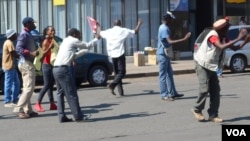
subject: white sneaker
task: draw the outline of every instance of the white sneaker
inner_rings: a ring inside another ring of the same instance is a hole
[[[17,105],[13,103],[7,103],[3,105],[5,106],[3,107],[10,108],[15,107]]]

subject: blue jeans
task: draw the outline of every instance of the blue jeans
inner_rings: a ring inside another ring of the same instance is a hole
[[[217,72],[217,76],[222,76],[223,72],[223,69],[220,67],[219,67],[216,72]]]
[[[44,96],[47,91],[48,93],[49,101],[52,102],[54,102],[53,92],[54,80],[52,69],[53,69],[51,65],[49,64],[44,64],[43,62],[42,67],[43,77],[44,85],[39,94],[38,98],[38,102],[41,103]]]
[[[165,97],[172,97],[177,93],[176,90],[173,77],[173,72],[171,64],[170,58],[166,57],[164,54],[160,55],[158,53],[157,58],[159,66],[159,77],[160,89],[160,93],[162,98]]]
[[[5,75],[4,92],[4,103],[17,103],[19,94],[20,92],[20,83],[17,71],[16,69],[12,69],[10,70],[5,70]]]

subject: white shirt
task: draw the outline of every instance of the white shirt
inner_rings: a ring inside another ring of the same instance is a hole
[[[64,39],[59,48],[59,49],[55,62],[54,61],[54,66],[58,66],[65,65],[70,66],[72,62],[72,60],[83,55],[86,52],[92,47],[94,46],[94,45],[98,40],[99,39],[94,39],[88,43],[80,40],[74,37],[70,36],[69,36]],[[80,50],[78,52],[78,49],[82,49]]]
[[[124,42],[127,37],[128,37],[132,38],[134,36],[135,32],[135,31],[130,29],[119,27],[121,26],[115,26],[112,28],[108,29],[104,31],[101,31],[100,34],[102,38],[106,39],[107,45],[106,43],[107,52],[110,57],[115,58],[119,57],[124,54],[125,51],[124,46]]]

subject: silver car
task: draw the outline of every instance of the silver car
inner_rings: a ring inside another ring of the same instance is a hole
[[[229,48],[228,47],[225,51],[224,65],[225,67],[230,69],[231,71],[232,72],[237,73],[244,72],[246,67],[249,67],[250,65],[250,43],[247,43],[243,48],[235,51]],[[230,41],[231,40],[236,39],[238,35],[241,28],[246,28],[249,34],[250,32],[250,25],[231,25],[229,28],[227,35]],[[212,28],[207,28],[203,30],[203,31],[197,38],[194,44],[194,53],[195,53],[206,36]],[[235,44],[239,44],[243,41],[240,41]]]

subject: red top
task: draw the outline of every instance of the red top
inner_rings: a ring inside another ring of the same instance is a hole
[[[50,64],[51,52],[51,51],[50,49],[44,57],[43,62],[45,64]],[[45,39],[44,41],[48,40],[47,41],[47,46],[48,44],[47,48],[48,48],[52,41],[52,39]]]
[[[212,36],[207,40],[214,45],[215,42],[219,40],[220,40],[218,36],[212,35],[214,36]],[[229,42],[229,39],[227,38],[225,38],[225,43]]]

